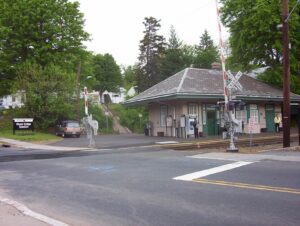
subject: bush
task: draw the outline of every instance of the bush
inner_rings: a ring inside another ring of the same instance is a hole
[[[92,114],[93,118],[93,119],[98,121],[99,129],[100,132],[103,133],[113,133],[113,121],[112,117],[108,116],[105,116],[105,115],[100,107],[96,105],[93,105],[89,107],[89,113]]]
[[[142,133],[144,132],[144,128],[146,124],[148,121],[148,109],[145,107],[136,107],[126,108],[122,105],[118,104],[112,104],[108,107],[115,113],[113,114],[119,116],[121,125],[128,128],[133,132],[138,133]],[[143,115],[140,119],[139,115]]]

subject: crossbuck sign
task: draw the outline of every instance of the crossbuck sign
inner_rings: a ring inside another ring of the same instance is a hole
[[[229,88],[227,89],[231,89],[235,88],[241,91],[243,88],[239,81],[238,81],[243,74],[241,74],[243,73],[239,71],[235,76],[232,74],[230,70],[228,70],[227,73],[229,80],[230,81],[227,87]]]

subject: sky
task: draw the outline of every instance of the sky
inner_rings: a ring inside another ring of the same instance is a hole
[[[206,29],[214,41],[217,46],[219,42],[219,38],[215,0],[125,0],[77,0],[80,4],[80,11],[84,14],[85,24],[85,29],[91,36],[91,41],[84,43],[88,50],[98,54],[103,54],[107,53],[111,54],[119,65],[132,65],[137,62],[137,58],[139,54],[139,46],[140,42],[143,38],[144,25],[143,24],[145,17],[154,17],[160,21],[161,27],[158,33],[168,39],[171,25],[173,25],[178,36],[183,42],[190,45],[199,44],[201,36]],[[227,38],[223,28],[223,39]]]

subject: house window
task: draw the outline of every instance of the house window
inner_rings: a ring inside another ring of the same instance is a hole
[[[188,114],[191,115],[197,115],[197,104],[193,103],[189,103],[191,104],[188,104]]]
[[[160,126],[166,126],[166,119],[168,111],[167,105],[161,105],[160,108]]]
[[[251,104],[250,107],[250,118],[251,116],[254,120],[254,123],[257,124],[259,123],[259,117],[258,108],[256,104]]]

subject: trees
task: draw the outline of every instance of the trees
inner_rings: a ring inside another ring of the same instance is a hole
[[[123,85],[126,90],[129,90],[130,88],[135,86],[136,85],[135,74],[136,68],[133,66],[128,66],[123,68]]]
[[[137,67],[137,81],[138,91],[140,92],[152,86],[161,80],[160,63],[161,57],[165,50],[165,45],[166,45],[164,37],[162,35],[158,35],[157,33],[160,27],[160,21],[152,17],[146,17],[143,23],[145,27],[144,34],[144,38],[140,42],[140,54],[138,58],[139,61]]]
[[[183,48],[184,46],[182,42],[179,38],[173,26],[171,26],[170,31],[170,35],[168,40],[167,47],[161,61],[161,80],[165,79],[183,69],[191,64],[191,62],[188,62],[188,58],[186,56]]]
[[[269,83],[282,87],[282,32],[278,27],[281,23],[281,15],[282,13],[280,0],[269,1],[261,0],[257,1],[245,0],[221,0],[223,5],[222,10],[222,20],[225,26],[229,27],[231,35],[230,38],[230,44],[232,51],[231,62],[238,67],[244,70],[248,70],[257,67],[268,66],[269,70],[261,78]],[[289,19],[289,26],[290,30],[289,34],[291,46],[290,52],[291,80],[291,91],[300,93],[300,56],[299,52],[300,48],[300,9],[298,8]],[[296,0],[289,1],[290,6],[295,6]]]
[[[136,71],[136,77],[139,92],[143,91],[157,83],[182,70],[187,67],[189,67],[193,64],[197,68],[211,68],[211,64],[216,61],[218,61],[218,51],[207,31],[206,30],[201,37],[199,46],[193,46],[185,44],[179,39],[173,26],[170,29],[170,36],[167,43],[165,43],[163,36],[157,35],[157,32],[160,27],[159,21],[152,17],[145,19],[144,26],[145,24],[145,35],[140,45],[140,51],[139,62]]]
[[[78,11],[79,2],[68,2],[68,0],[26,0],[28,1],[18,0],[13,1],[7,0],[2,0],[0,4],[0,74],[1,78],[5,78],[6,85],[0,80],[1,89],[0,94],[8,93],[11,89],[16,76],[16,68],[26,61],[36,62],[40,66],[45,67],[50,64],[61,65],[67,70],[74,71],[74,62],[79,51],[82,47],[82,41],[88,40],[88,35],[83,29],[84,22],[83,15]]]
[[[214,62],[218,61],[218,53],[217,48],[214,44],[213,42],[206,29],[200,38],[200,43],[198,47],[196,48],[198,49],[196,58],[194,64],[194,66],[198,68],[209,69],[211,68],[211,64]]]
[[[26,92],[26,97],[25,95],[26,102],[25,106],[21,110],[23,117],[30,117],[34,118],[39,129],[46,129],[50,126],[54,125],[58,119],[74,118],[74,109],[72,103],[72,98],[75,98],[73,91],[74,91],[74,80],[75,76],[62,70],[58,67],[53,65],[48,65],[44,67],[29,62],[25,62],[18,66],[16,72],[17,76],[16,79],[18,84],[17,88]]]
[[[96,82],[93,88],[98,91],[100,92],[100,96],[102,97],[103,92],[106,91],[115,92],[119,91],[118,89],[122,83],[122,79],[121,72],[119,67],[116,63],[112,55],[108,54],[100,55],[102,54],[98,54],[93,57],[93,73],[95,77],[96,81]]]

